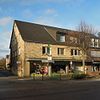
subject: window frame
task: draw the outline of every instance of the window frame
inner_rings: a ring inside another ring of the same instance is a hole
[[[48,54],[46,55],[50,55],[51,52],[50,49],[51,51],[50,47],[46,46],[42,46],[42,54],[44,55]]]
[[[79,56],[80,54],[80,50],[78,49],[71,49],[71,56]]]
[[[64,55],[64,48],[57,48],[57,54],[60,55]]]
[[[56,35],[56,40],[59,42],[63,42],[61,43],[66,42],[66,34],[62,32],[57,32]]]

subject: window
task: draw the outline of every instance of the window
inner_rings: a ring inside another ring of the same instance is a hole
[[[80,55],[80,50],[77,50],[77,54]]]
[[[61,32],[57,32],[56,37],[57,41],[61,42],[65,42],[65,33]]]
[[[73,53],[73,49],[71,49],[71,55],[75,55]]]
[[[74,54],[77,55],[78,55],[77,51],[79,50],[74,50]]]
[[[76,49],[71,49],[71,55],[80,55],[80,50]]]
[[[92,37],[91,42],[91,47],[99,47],[99,40],[97,39],[93,39]]]
[[[96,40],[92,38],[91,41],[91,47],[94,47],[95,41]]]
[[[65,35],[61,34],[60,37],[60,42],[65,42]]]
[[[50,47],[42,47],[42,54],[50,54]]]
[[[99,47],[99,40],[97,39],[95,39],[95,47]]]
[[[64,48],[58,48],[58,55],[64,55]]]

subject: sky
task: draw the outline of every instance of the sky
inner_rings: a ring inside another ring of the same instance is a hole
[[[9,54],[9,46],[11,37],[13,22],[14,20],[18,20],[30,22],[47,25],[59,27],[68,29],[75,30],[77,26],[78,26],[81,21],[84,21],[89,24],[93,26],[96,30],[100,31],[100,0],[0,0],[0,58],[5,57],[5,55]]]

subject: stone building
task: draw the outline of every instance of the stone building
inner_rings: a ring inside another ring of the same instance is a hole
[[[65,29],[54,27],[26,22],[15,20],[13,26],[11,39],[10,44],[10,49],[11,65],[12,71],[20,77],[27,77],[31,75],[29,74],[36,72],[36,73],[40,73],[40,69],[44,68],[44,69],[48,71],[49,76],[51,72],[57,72],[61,70],[66,73],[67,73],[68,70],[78,70],[83,71],[82,62],[82,51],[79,46],[78,43],[78,39],[77,34],[79,34],[79,32]],[[85,55],[86,67],[89,71],[93,71],[96,70],[95,66],[98,66],[99,68],[100,58],[100,45],[99,41],[100,41],[96,36],[92,36],[91,39],[91,47],[90,51],[91,59]]]

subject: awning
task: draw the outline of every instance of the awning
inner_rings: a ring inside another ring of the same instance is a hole
[[[39,61],[43,63],[54,63],[54,60],[48,60],[44,58],[38,58],[40,59],[36,58],[29,58],[25,60],[28,61]]]

